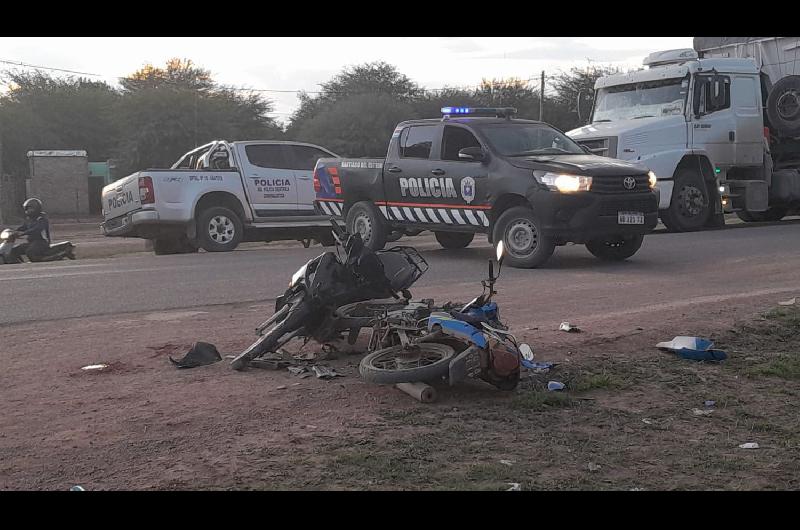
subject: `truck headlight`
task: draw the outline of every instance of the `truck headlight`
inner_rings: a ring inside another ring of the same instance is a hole
[[[657,177],[655,173],[653,171],[649,171],[648,173],[649,185],[650,189],[653,189],[656,185],[657,181]]]
[[[592,181],[592,177],[547,172],[540,176],[536,177],[539,182],[548,186],[548,188],[564,193],[571,193],[581,191],[590,191]]]

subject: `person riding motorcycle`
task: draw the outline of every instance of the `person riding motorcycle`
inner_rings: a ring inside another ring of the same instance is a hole
[[[23,204],[23,209],[25,213],[26,221],[15,231],[17,237],[27,236],[28,243],[19,245],[10,252],[13,259],[18,260],[25,253],[29,260],[33,262],[39,261],[47,255],[50,249],[50,236],[49,221],[45,212],[43,212],[43,203],[37,198],[29,198]]]

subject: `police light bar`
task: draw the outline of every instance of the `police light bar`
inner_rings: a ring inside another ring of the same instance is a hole
[[[509,117],[516,114],[517,112],[516,108],[507,107],[505,108],[482,108],[460,107],[441,107],[441,113],[446,116],[457,115],[482,115],[484,116],[491,115],[499,117]]]

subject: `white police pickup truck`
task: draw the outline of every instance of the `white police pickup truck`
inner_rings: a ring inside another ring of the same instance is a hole
[[[186,153],[169,169],[150,169],[138,172],[102,188],[102,200],[104,221],[101,226],[105,235],[113,237],[136,237],[152,240],[155,254],[167,254],[196,252],[198,248],[213,252],[232,251],[242,241],[300,240],[307,244],[313,239],[325,243],[331,243],[329,217],[315,213],[313,204],[315,197],[312,178],[316,159],[339,156],[322,147],[305,143],[273,141],[246,141],[236,142],[214,141]]]

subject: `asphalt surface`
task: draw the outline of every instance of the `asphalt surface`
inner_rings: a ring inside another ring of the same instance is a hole
[[[767,225],[740,225],[724,229],[682,234],[659,233],[648,236],[640,252],[624,263],[608,263],[597,260],[581,244],[557,248],[554,256],[543,268],[532,270],[503,268],[498,288],[502,302],[514,308],[530,308],[566,315],[613,314],[630,315],[640,311],[676,311],[693,300],[705,303],[747,302],[750,298],[800,293],[800,224],[797,220]],[[162,256],[144,255],[80,261],[0,266],[0,286],[4,302],[0,311],[0,324],[152,311],[160,311],[236,303],[256,303],[273,300],[284,291],[291,276],[304,262],[322,252],[321,246],[307,249],[297,245],[243,250],[227,253]],[[398,244],[417,246],[431,267],[412,289],[415,297],[466,300],[480,293],[479,280],[485,276],[492,249],[483,237],[478,237],[469,248],[457,251],[442,250],[429,235],[402,239]]]

